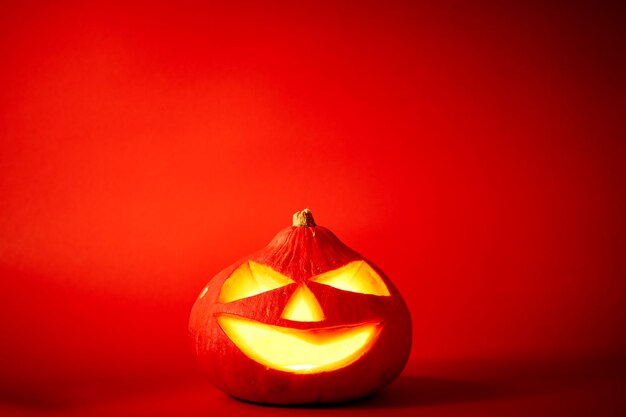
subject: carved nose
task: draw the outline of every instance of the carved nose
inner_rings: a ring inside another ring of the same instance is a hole
[[[316,322],[324,320],[325,317],[321,307],[315,296],[305,284],[301,284],[294,292],[288,301],[281,315],[282,318],[294,321],[307,322]]]

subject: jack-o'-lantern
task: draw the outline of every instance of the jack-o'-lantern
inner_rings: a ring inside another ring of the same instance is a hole
[[[189,328],[193,346],[203,369],[216,387],[237,398],[258,403],[283,404],[326,403],[352,400],[370,394],[391,383],[400,373],[408,360],[411,344],[411,321],[407,307],[398,291],[384,274],[373,264],[345,245],[328,229],[316,225],[309,209],[294,214],[293,225],[279,232],[267,247],[237,262],[216,275],[202,291],[192,309]]]

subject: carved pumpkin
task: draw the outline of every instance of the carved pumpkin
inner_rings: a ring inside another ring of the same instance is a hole
[[[203,290],[193,306],[190,318],[190,336],[201,366],[216,387],[237,398],[258,403],[285,404],[321,403],[347,401],[368,395],[391,383],[400,373],[408,360],[411,344],[411,325],[409,312],[397,289],[377,267],[344,244],[328,229],[316,225],[310,212],[306,209],[295,214],[293,225],[279,232],[266,248],[239,261],[216,275]]]

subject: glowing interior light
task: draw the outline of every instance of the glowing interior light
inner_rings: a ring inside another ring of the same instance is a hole
[[[312,369],[316,366],[315,365],[309,364],[302,364],[298,365],[294,365],[286,366],[289,370],[296,371],[304,371]]]
[[[218,300],[221,303],[226,303],[255,295],[278,288],[295,282],[287,277],[268,267],[252,261],[247,261],[237,268],[225,282],[222,287]]]
[[[322,284],[346,291],[365,294],[370,294],[380,296],[390,296],[390,292],[380,276],[363,260],[352,262],[340,268],[313,277],[309,280]]]
[[[315,322],[324,320],[325,317],[322,309],[315,296],[306,285],[302,285],[297,288],[287,303],[282,313],[281,317],[290,320],[304,322]]]
[[[369,348],[380,332],[380,322],[373,322],[350,326],[331,327],[308,330],[296,329],[274,326],[237,316],[222,314],[217,317],[218,323],[233,343],[247,356],[253,360],[267,367],[278,370],[297,374],[316,373],[336,370],[351,364],[363,355]]]

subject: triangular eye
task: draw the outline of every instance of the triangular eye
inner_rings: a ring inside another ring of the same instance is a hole
[[[340,268],[313,277],[309,280],[322,284],[346,291],[364,294],[370,294],[380,296],[390,296],[390,292],[380,276],[363,260],[352,262]]]
[[[252,261],[247,261],[237,268],[223,284],[218,300],[219,303],[228,303],[240,299],[253,296],[261,293],[285,286],[294,282],[294,281],[269,267]]]

